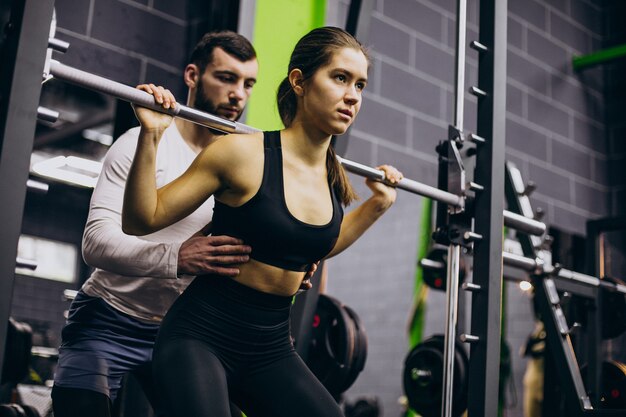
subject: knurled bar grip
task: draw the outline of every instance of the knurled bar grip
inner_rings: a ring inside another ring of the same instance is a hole
[[[49,72],[55,78],[115,97],[157,111],[179,117],[204,126],[226,133],[252,133],[260,130],[244,124],[224,119],[177,103],[175,109],[165,109],[154,102],[154,97],[148,93],[115,81],[65,65],[55,60],[51,60]],[[404,177],[395,187],[436,200],[455,207],[463,207],[464,201],[462,197]],[[546,229],[545,224],[508,211],[504,211],[504,224],[508,227],[535,235],[542,235]],[[384,172],[374,168],[339,157],[338,159],[345,169],[355,174],[377,180],[384,181]]]

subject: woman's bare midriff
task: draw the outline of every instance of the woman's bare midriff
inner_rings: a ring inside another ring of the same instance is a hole
[[[295,294],[299,289],[306,272],[291,271],[280,268],[257,261],[251,258],[248,262],[239,266],[240,274],[233,278],[237,282],[260,291],[267,293],[284,296],[290,296]]]

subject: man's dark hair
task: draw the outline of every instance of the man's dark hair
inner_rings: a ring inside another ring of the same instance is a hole
[[[209,63],[210,64],[213,57],[213,49],[220,48],[230,55],[231,55],[243,62],[256,58],[256,52],[253,46],[244,36],[232,31],[218,31],[207,33],[203,36],[194,49],[190,57],[189,62],[198,66],[202,74]]]

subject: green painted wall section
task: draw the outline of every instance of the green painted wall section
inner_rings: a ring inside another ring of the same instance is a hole
[[[310,30],[325,25],[326,0],[257,0],[253,37],[252,41],[257,52],[259,63],[259,69],[258,80],[248,105],[246,124],[264,130],[275,130],[283,127],[276,105],[276,92],[279,84],[287,74],[287,68],[292,50],[299,39]]]

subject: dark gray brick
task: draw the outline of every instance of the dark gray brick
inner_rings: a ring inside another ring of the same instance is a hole
[[[183,80],[183,72],[173,73],[156,66],[149,63],[148,62],[146,70],[146,78],[141,82],[150,82],[159,85],[165,86],[170,89],[177,99],[177,101],[184,104],[186,100],[188,90]]]
[[[612,205],[613,209],[613,214],[618,215],[626,215],[626,189],[621,190],[613,190],[611,196],[613,203]]]
[[[599,93],[604,93],[604,86],[609,84],[609,80],[605,81],[605,75],[604,66],[600,65],[595,67],[585,69],[585,70],[575,73],[575,77],[588,89],[591,89]],[[619,80],[623,80],[622,76]],[[601,48],[597,48],[598,50]]]
[[[413,125],[413,133],[412,148],[427,154],[430,153],[435,156],[435,147],[438,145],[439,141],[447,139],[447,127],[433,124],[432,123],[419,118],[413,117],[412,121]]]
[[[533,181],[537,184],[537,193],[548,196],[555,199],[569,204],[572,203],[572,199],[570,185],[570,179],[566,176],[560,174],[552,170],[547,169],[532,162],[529,162],[529,170],[528,177],[524,180]]]
[[[57,23],[57,27],[67,29],[82,34],[86,34],[87,28],[88,17],[90,5],[89,1],[61,0],[57,0],[55,3],[55,7]]]
[[[547,10],[545,6],[533,0],[512,0],[508,2],[509,14],[513,14],[525,21],[541,29],[545,30],[547,26]]]
[[[554,105],[530,95],[528,97],[528,119],[532,122],[544,127],[559,135],[567,137],[569,136],[569,122],[570,116],[564,111],[555,107]]]
[[[379,53],[390,57],[406,64],[409,64],[410,48],[410,35],[375,17],[370,20],[370,33],[368,41],[368,46]]]
[[[582,119],[575,117],[574,120],[574,126],[573,139],[579,144],[587,147],[597,152],[606,153],[608,148],[608,141],[603,128]]]
[[[385,0],[383,4],[384,15],[396,20],[401,23],[429,37],[439,41],[443,41],[443,34],[442,30],[443,20],[443,16],[440,12],[436,11],[429,7],[414,0]]]
[[[372,165],[372,159],[373,149],[374,145],[370,142],[362,140],[352,134],[349,138],[339,137],[337,138],[338,142],[348,138],[348,143],[346,152],[344,156],[348,159],[353,161],[367,165]]]
[[[523,49],[523,33],[526,29],[519,23],[516,20],[509,17],[507,23],[507,40],[508,44],[516,47],[519,49]]]
[[[617,154],[622,154],[626,153],[626,125],[622,125],[612,129],[610,137],[610,152]]]
[[[512,148],[530,155],[542,160],[546,160],[547,156],[547,137],[544,135],[517,122],[507,119],[506,126],[506,144]]]
[[[424,72],[449,84],[454,84],[455,58],[453,53],[446,52],[439,47],[430,44],[419,39],[415,39],[415,67],[419,70]]]
[[[576,181],[574,181],[575,197],[575,205],[580,208],[595,214],[604,216],[608,214],[608,194],[600,189],[586,185]]]
[[[591,179],[591,175],[592,155],[588,152],[581,151],[557,140],[552,140],[552,163],[556,166],[587,179]]]
[[[441,89],[437,86],[417,76],[384,63],[383,62],[381,89],[381,95],[416,110],[435,117],[439,117],[441,109]]]
[[[72,45],[64,55],[62,60],[64,64],[78,68],[125,84],[134,86],[139,83],[141,64],[140,60],[93,44],[69,35],[59,35],[58,38],[68,42]]]
[[[477,128],[477,100],[472,98],[466,98],[464,106],[464,113],[463,130],[466,132],[476,132]],[[452,125],[454,121],[453,116],[446,120],[451,120]]]
[[[384,164],[392,164],[401,171],[408,178],[433,186],[437,186],[437,163],[420,160],[404,152],[394,150],[380,146],[377,151],[378,155],[375,165]]]
[[[592,181],[596,182],[605,186],[609,186],[609,172],[607,160],[605,158],[601,158],[595,155],[592,155]]]
[[[571,1],[570,15],[575,21],[596,34],[602,34],[602,14],[601,10],[583,1]]]
[[[624,114],[624,110],[626,107],[626,96],[619,95],[615,94],[611,99],[607,99],[607,108],[606,117],[608,121],[613,121],[617,122],[623,120]]]
[[[455,0],[438,0],[436,3],[438,6],[446,10],[451,13],[455,14],[456,16],[457,10],[457,1]]]
[[[479,7],[480,1],[478,0],[469,0],[467,3],[467,22],[475,25],[478,25],[479,21]]]
[[[447,26],[447,44],[450,48],[454,48],[456,51],[456,33],[457,29],[456,25],[456,19],[446,18]],[[479,40],[479,36],[478,31],[468,25],[466,28],[466,47],[472,41]],[[469,52],[469,48],[467,48]]]
[[[520,158],[519,153],[510,152],[512,151],[509,147],[507,142],[507,148],[505,154],[505,160],[511,162],[520,170],[522,177],[525,181],[529,178],[529,169],[528,167],[530,163],[527,158],[521,157]]]
[[[582,235],[586,234],[586,222],[588,218],[577,213],[560,207],[554,206],[552,209],[554,213],[553,217],[549,220],[553,223],[550,225],[566,232]]]
[[[520,116],[524,116],[524,97],[526,93],[514,86],[507,84],[507,88],[506,92],[507,96],[506,102],[507,110],[508,111]]]
[[[92,36],[102,41],[116,45],[133,52],[141,54],[175,67],[182,67],[186,58],[185,46],[186,34],[186,27],[180,26],[162,18],[123,3],[119,3],[114,7],[107,3],[95,2]]]
[[[609,161],[608,164],[609,185],[613,187],[622,187],[626,186],[626,170],[624,169],[624,165],[626,162],[625,156],[620,158],[614,159]]]
[[[551,40],[546,36],[531,29],[527,31],[527,50],[529,54],[546,64],[554,68],[563,70],[564,71],[571,66],[571,57],[565,49]]]
[[[153,7],[158,10],[177,18],[182,19],[187,19],[187,7],[185,7],[185,3],[179,2],[175,2],[168,0],[153,0]]]
[[[372,135],[401,144],[405,144],[407,135],[406,129],[408,116],[402,112],[375,101],[366,99],[362,106],[354,126],[357,129]]]
[[[561,76],[551,75],[551,97],[558,102],[565,105],[579,113],[593,119],[601,119],[603,116],[603,97],[599,95],[589,93],[583,84],[577,82],[575,83],[569,81]]]
[[[549,12],[550,30],[551,35],[580,52],[585,53],[591,52],[590,48],[591,46],[590,35],[569,21],[554,12]]]
[[[542,94],[547,95],[549,90],[549,77],[547,72],[542,68],[523,57],[516,52],[509,50],[507,53],[507,75],[531,89]]]
[[[478,83],[478,68],[471,63],[467,62],[465,69],[465,84],[466,86],[477,85]]]
[[[545,1],[545,0],[542,2],[563,13],[568,14],[570,9],[570,0],[549,0]]]

